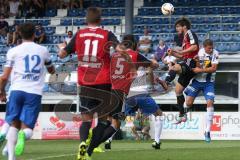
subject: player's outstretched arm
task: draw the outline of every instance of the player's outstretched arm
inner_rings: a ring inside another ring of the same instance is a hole
[[[196,73],[212,73],[216,72],[218,64],[212,64],[212,66],[208,68],[198,68],[200,67],[193,68],[193,72]]]

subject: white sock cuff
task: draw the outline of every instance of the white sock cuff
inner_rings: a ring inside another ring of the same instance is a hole
[[[211,107],[207,107],[207,112],[214,112],[214,107],[213,106]]]
[[[154,119],[155,117],[155,121],[162,122],[164,120],[164,116],[155,116]]]
[[[25,137],[27,140],[31,138],[33,135],[33,130],[29,128],[24,128],[26,129],[23,129],[24,134],[25,132]]]

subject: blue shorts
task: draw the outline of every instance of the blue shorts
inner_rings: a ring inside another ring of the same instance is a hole
[[[135,115],[136,111],[139,109],[144,114],[149,115],[155,113],[159,108],[159,107],[156,103],[151,96],[144,94],[143,95],[139,95],[131,97],[126,100],[125,109],[125,114],[128,115]]]
[[[21,91],[11,91],[7,107],[6,114],[6,118],[5,118],[8,124],[13,124],[11,123],[15,120],[19,120],[29,127],[29,128],[33,129],[37,120],[39,113],[41,109],[41,100],[42,96],[40,95],[28,93]]]
[[[200,92],[201,91],[202,91],[206,100],[210,100],[214,101],[215,96],[215,92],[214,83],[212,82],[199,82],[195,80],[193,80],[191,84],[186,88],[184,92],[187,96],[194,97],[196,98]]]

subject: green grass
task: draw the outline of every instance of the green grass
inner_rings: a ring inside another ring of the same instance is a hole
[[[225,160],[229,159],[234,160],[240,160],[240,141],[213,141],[212,143],[208,144],[203,141],[191,141],[169,140],[163,140],[161,150],[155,150],[151,148],[151,141],[114,141],[112,144],[112,150],[104,153],[97,153],[93,155],[92,159],[95,160],[208,160],[212,159],[217,160]],[[49,141],[44,141],[32,140],[27,142],[25,151],[24,155],[18,158],[18,160],[75,160],[75,154],[77,150],[78,145],[78,141],[69,140]],[[0,159],[4,159],[2,156]]]

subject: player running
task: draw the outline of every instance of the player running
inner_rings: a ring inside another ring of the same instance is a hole
[[[188,108],[192,107],[193,104],[195,99],[202,90],[207,103],[206,123],[205,134],[205,139],[206,143],[211,141],[210,133],[210,129],[213,121],[214,109],[214,101],[215,95],[214,86],[216,71],[217,70],[219,53],[214,49],[213,48],[213,41],[209,39],[206,39],[203,43],[203,48],[199,51],[197,60],[198,60],[196,68],[193,68],[193,71],[197,74],[195,78],[193,79],[191,84],[186,88],[185,93],[187,95],[186,100],[186,104]]]
[[[103,135],[104,131],[110,124],[107,120],[107,114],[111,111],[112,107],[110,105],[111,94],[110,67],[110,55],[109,46],[113,43],[118,43],[116,36],[111,32],[103,29],[99,27],[101,22],[101,10],[95,7],[87,8],[86,20],[88,25],[85,29],[80,29],[76,34],[71,40],[68,45],[64,44],[60,45],[59,57],[63,58],[72,53],[76,52],[78,57],[78,83],[81,87],[80,88],[80,98],[81,106],[80,110],[83,122],[80,128],[80,140],[79,151],[77,157],[78,160],[85,160],[90,159],[94,148],[99,144]],[[91,126],[94,113],[98,113],[98,122],[97,126],[93,129],[92,134],[92,139],[87,149],[86,141],[88,137]]]
[[[7,142],[8,160],[15,160],[17,155],[21,155],[23,153],[24,149],[25,140],[30,139],[33,133],[33,129],[41,109],[41,101],[44,84],[45,74],[45,70],[44,66],[46,66],[49,73],[53,74],[56,71],[50,59],[50,55],[46,47],[41,46],[33,42],[34,39],[35,27],[33,24],[27,23],[20,26],[20,33],[23,40],[22,44],[13,48],[8,51],[6,63],[3,74],[0,78],[0,95],[1,101],[6,99],[5,87],[11,74],[11,84],[10,89],[11,91],[7,107],[6,116],[5,120],[10,126],[6,136]],[[16,147],[16,155],[15,153],[15,145]],[[18,138],[18,144],[16,144]]]
[[[177,50],[175,49],[169,50],[169,55],[175,56],[175,57],[180,59],[180,61],[169,67],[169,71],[168,75],[165,80],[168,84],[174,80],[177,73],[179,76],[178,81],[176,85],[175,91],[177,98],[177,106],[179,110],[180,114],[179,115],[178,121],[177,123],[185,122],[187,120],[187,116],[185,112],[183,107],[185,100],[183,93],[184,89],[187,87],[191,80],[195,75],[195,73],[191,69],[196,67],[196,63],[193,58],[198,54],[199,48],[198,39],[195,33],[190,30],[191,28],[191,24],[189,20],[185,18],[180,18],[182,19],[177,20],[175,24],[176,29],[178,33],[179,34],[183,34],[184,36],[182,46],[182,50]]]

